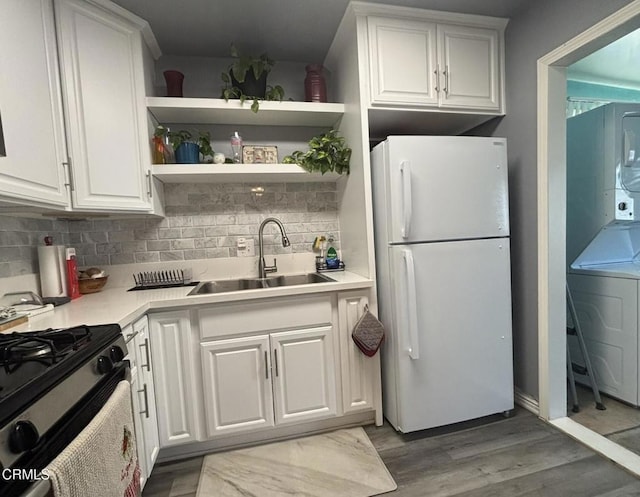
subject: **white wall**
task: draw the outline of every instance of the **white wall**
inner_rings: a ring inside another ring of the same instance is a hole
[[[511,20],[506,31],[506,79],[507,115],[497,126],[493,134],[508,138],[511,212],[512,254],[515,382],[517,387],[526,394],[538,398],[537,281],[537,268],[536,127],[537,123],[536,106],[536,60],[630,2],[630,0],[537,0]]]

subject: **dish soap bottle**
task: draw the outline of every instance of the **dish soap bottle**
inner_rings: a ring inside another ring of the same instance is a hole
[[[329,242],[326,254],[326,265],[328,269],[337,269],[339,266],[339,261],[336,249],[333,245],[334,239],[330,234],[327,241]]]

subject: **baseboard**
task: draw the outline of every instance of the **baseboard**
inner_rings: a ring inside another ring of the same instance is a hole
[[[538,400],[523,392],[519,389],[515,387],[514,396],[514,400],[516,404],[520,406],[529,411],[539,417],[539,404]]]

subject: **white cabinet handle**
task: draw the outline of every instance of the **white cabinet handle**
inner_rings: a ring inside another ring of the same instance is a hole
[[[445,74],[445,83],[444,91],[448,96],[449,90],[449,78],[450,76],[448,66],[447,64],[445,67],[444,76]]]
[[[72,167],[72,161],[71,157],[67,157],[67,161],[66,162],[62,162],[63,166],[66,166],[67,174],[66,182],[64,186],[69,188],[71,192],[72,191],[76,191],[75,190]]]
[[[405,264],[407,289],[407,306],[409,326],[408,327],[408,353],[411,359],[415,360],[419,359],[419,348],[417,314],[417,299],[416,292],[415,269],[413,256],[411,250],[403,250],[403,256]]]
[[[143,393],[144,395],[144,402],[145,408],[144,410],[139,412],[139,414],[144,414],[146,418],[149,418],[149,412],[148,397],[147,384],[145,383],[142,390],[138,390],[138,393]]]
[[[127,344],[132,340],[138,335],[139,331],[136,331],[132,333],[128,333],[125,337],[125,341]]]
[[[439,83],[439,65],[437,65],[436,68],[435,72],[434,70],[436,84],[435,89],[436,93],[438,93],[440,92]]]
[[[147,170],[146,176],[147,180],[147,188],[148,186],[147,194],[149,198],[152,198],[153,192],[151,170]]]
[[[275,376],[278,377],[279,375],[278,362],[277,349],[274,349],[275,370]]]
[[[265,379],[269,379],[268,357],[268,354],[266,350],[264,352],[264,356],[265,374]]]
[[[146,367],[147,371],[151,371],[151,362],[149,352],[149,341],[146,337],[144,343],[140,345],[140,348],[145,348],[145,352],[146,364],[141,365],[141,367]]]
[[[403,226],[401,235],[405,239],[409,237],[410,228],[411,224],[412,212],[411,178],[411,171],[410,162],[406,161],[403,161],[400,166],[400,171],[402,179],[402,193],[403,221]]]

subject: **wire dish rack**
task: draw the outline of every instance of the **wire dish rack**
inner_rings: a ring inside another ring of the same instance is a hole
[[[196,286],[200,281],[192,281],[192,271],[189,269],[178,269],[174,270],[170,270],[143,272],[133,274],[135,285],[127,291],[143,290],[150,289],[189,286]]]

